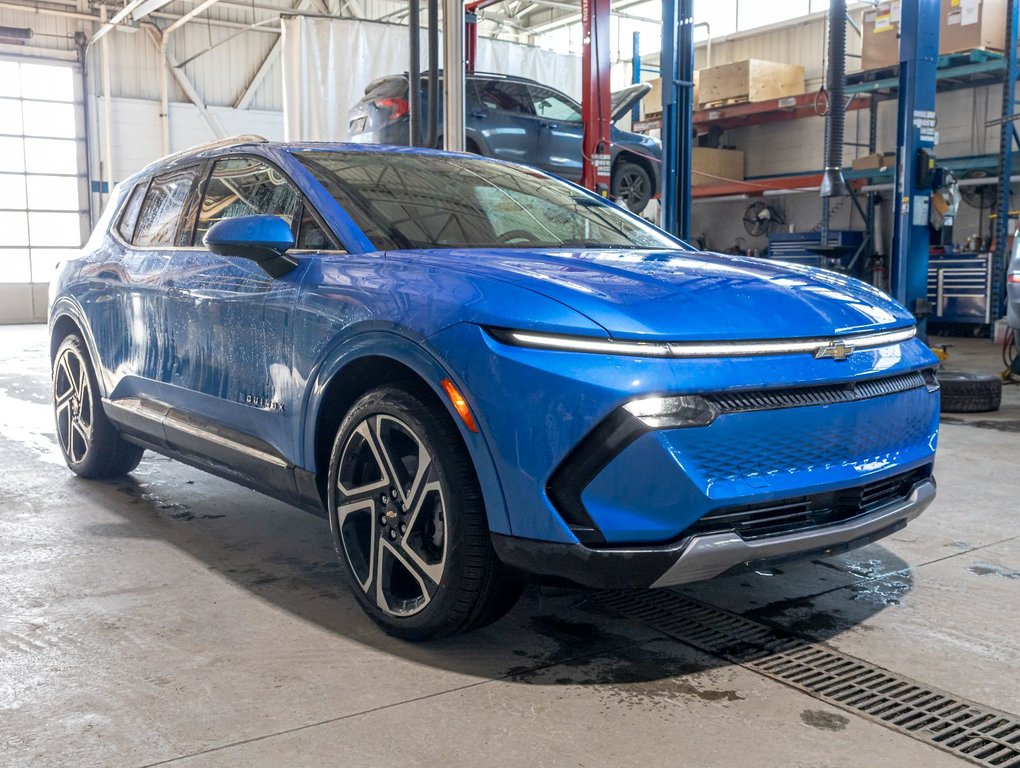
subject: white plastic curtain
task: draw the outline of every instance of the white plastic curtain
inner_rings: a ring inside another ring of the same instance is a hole
[[[409,68],[409,34],[407,26],[360,20],[295,16],[282,19],[282,49],[285,141],[341,141],[346,139],[349,109],[363,96],[365,87],[376,78],[406,72]],[[523,76],[551,85],[577,99],[581,90],[581,67],[579,58],[529,46],[479,37],[477,71]],[[422,71],[427,67],[427,40],[424,28],[421,32]],[[440,35],[440,69],[442,65],[442,39]]]

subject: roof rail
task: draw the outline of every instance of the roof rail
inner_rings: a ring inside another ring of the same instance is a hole
[[[158,163],[162,164],[207,151],[226,147],[260,143],[265,143],[269,140],[256,134],[242,134],[211,141],[190,147],[171,154],[151,163],[146,168]]]

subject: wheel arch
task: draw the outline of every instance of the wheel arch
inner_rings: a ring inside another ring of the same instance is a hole
[[[655,165],[651,159],[626,149],[621,149],[613,159],[611,170],[611,174],[615,174],[619,166],[624,162],[630,162],[643,168],[648,174],[652,186],[651,195],[653,198],[658,191],[657,176]]]
[[[83,339],[100,391],[100,396],[105,398],[110,390],[103,367],[98,364],[99,358],[93,337],[81,309],[77,303],[65,297],[61,297],[54,304],[50,311],[49,328],[49,359],[52,368],[60,342],[70,333],[76,333]]]
[[[396,383],[425,400],[438,405],[454,423],[469,455],[482,492],[490,530],[497,533],[510,533],[510,525],[504,497],[489,447],[484,435],[469,431],[442,390],[440,382],[449,377],[470,401],[470,397],[456,375],[448,372],[442,364],[415,342],[393,333],[371,333],[360,336],[354,347],[324,362],[312,384],[304,418],[303,466],[314,474],[324,509],[329,459],[337,429],[350,408],[361,395],[378,386]]]

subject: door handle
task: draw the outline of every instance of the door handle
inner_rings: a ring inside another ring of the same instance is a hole
[[[554,129],[558,127],[559,124],[542,121],[538,124],[542,128]]]
[[[470,117],[481,119],[487,116],[488,113],[484,111],[479,111],[477,110],[470,113]]]
[[[179,299],[188,298],[191,296],[191,292],[187,290],[172,286],[167,289],[167,296],[170,298]]]

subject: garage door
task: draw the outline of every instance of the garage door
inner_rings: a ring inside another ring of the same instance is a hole
[[[59,261],[77,252],[88,230],[83,194],[82,129],[76,72],[73,67],[29,62],[0,60],[0,266],[0,322],[20,322],[45,319],[45,288]]]

